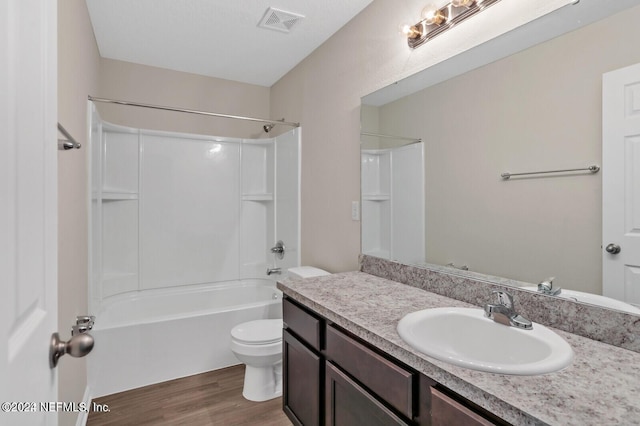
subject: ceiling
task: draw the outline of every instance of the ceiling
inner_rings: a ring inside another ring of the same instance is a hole
[[[270,87],[373,1],[371,0],[131,0],[86,0],[99,51],[102,57]],[[269,7],[305,16],[293,25],[289,33],[257,27]]]

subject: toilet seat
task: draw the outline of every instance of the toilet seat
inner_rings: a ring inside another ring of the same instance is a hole
[[[282,333],[283,323],[282,319],[270,319],[266,320],[258,320],[246,322],[233,327],[231,334],[232,338],[238,342],[247,345],[263,345],[280,342],[282,339]]]

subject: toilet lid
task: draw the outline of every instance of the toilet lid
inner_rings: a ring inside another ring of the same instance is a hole
[[[282,340],[282,333],[283,323],[282,319],[270,319],[266,320],[258,320],[246,322],[235,326],[231,331],[232,338],[239,342],[246,344],[263,344],[274,343]]]

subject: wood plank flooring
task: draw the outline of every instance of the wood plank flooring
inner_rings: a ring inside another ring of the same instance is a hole
[[[90,411],[87,426],[158,425],[178,425],[201,426],[217,425],[232,426],[256,425],[267,426],[291,426],[290,422],[282,410],[282,398],[277,398],[269,401],[256,403],[245,400],[242,395],[244,364],[223,369],[161,383],[95,399],[95,403],[108,405],[110,411],[103,413]]]

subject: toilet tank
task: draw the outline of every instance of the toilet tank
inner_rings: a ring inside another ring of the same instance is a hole
[[[330,273],[324,270],[315,267],[309,266],[299,266],[301,267],[288,268],[288,278],[296,280],[307,278],[322,276],[330,275]]]

